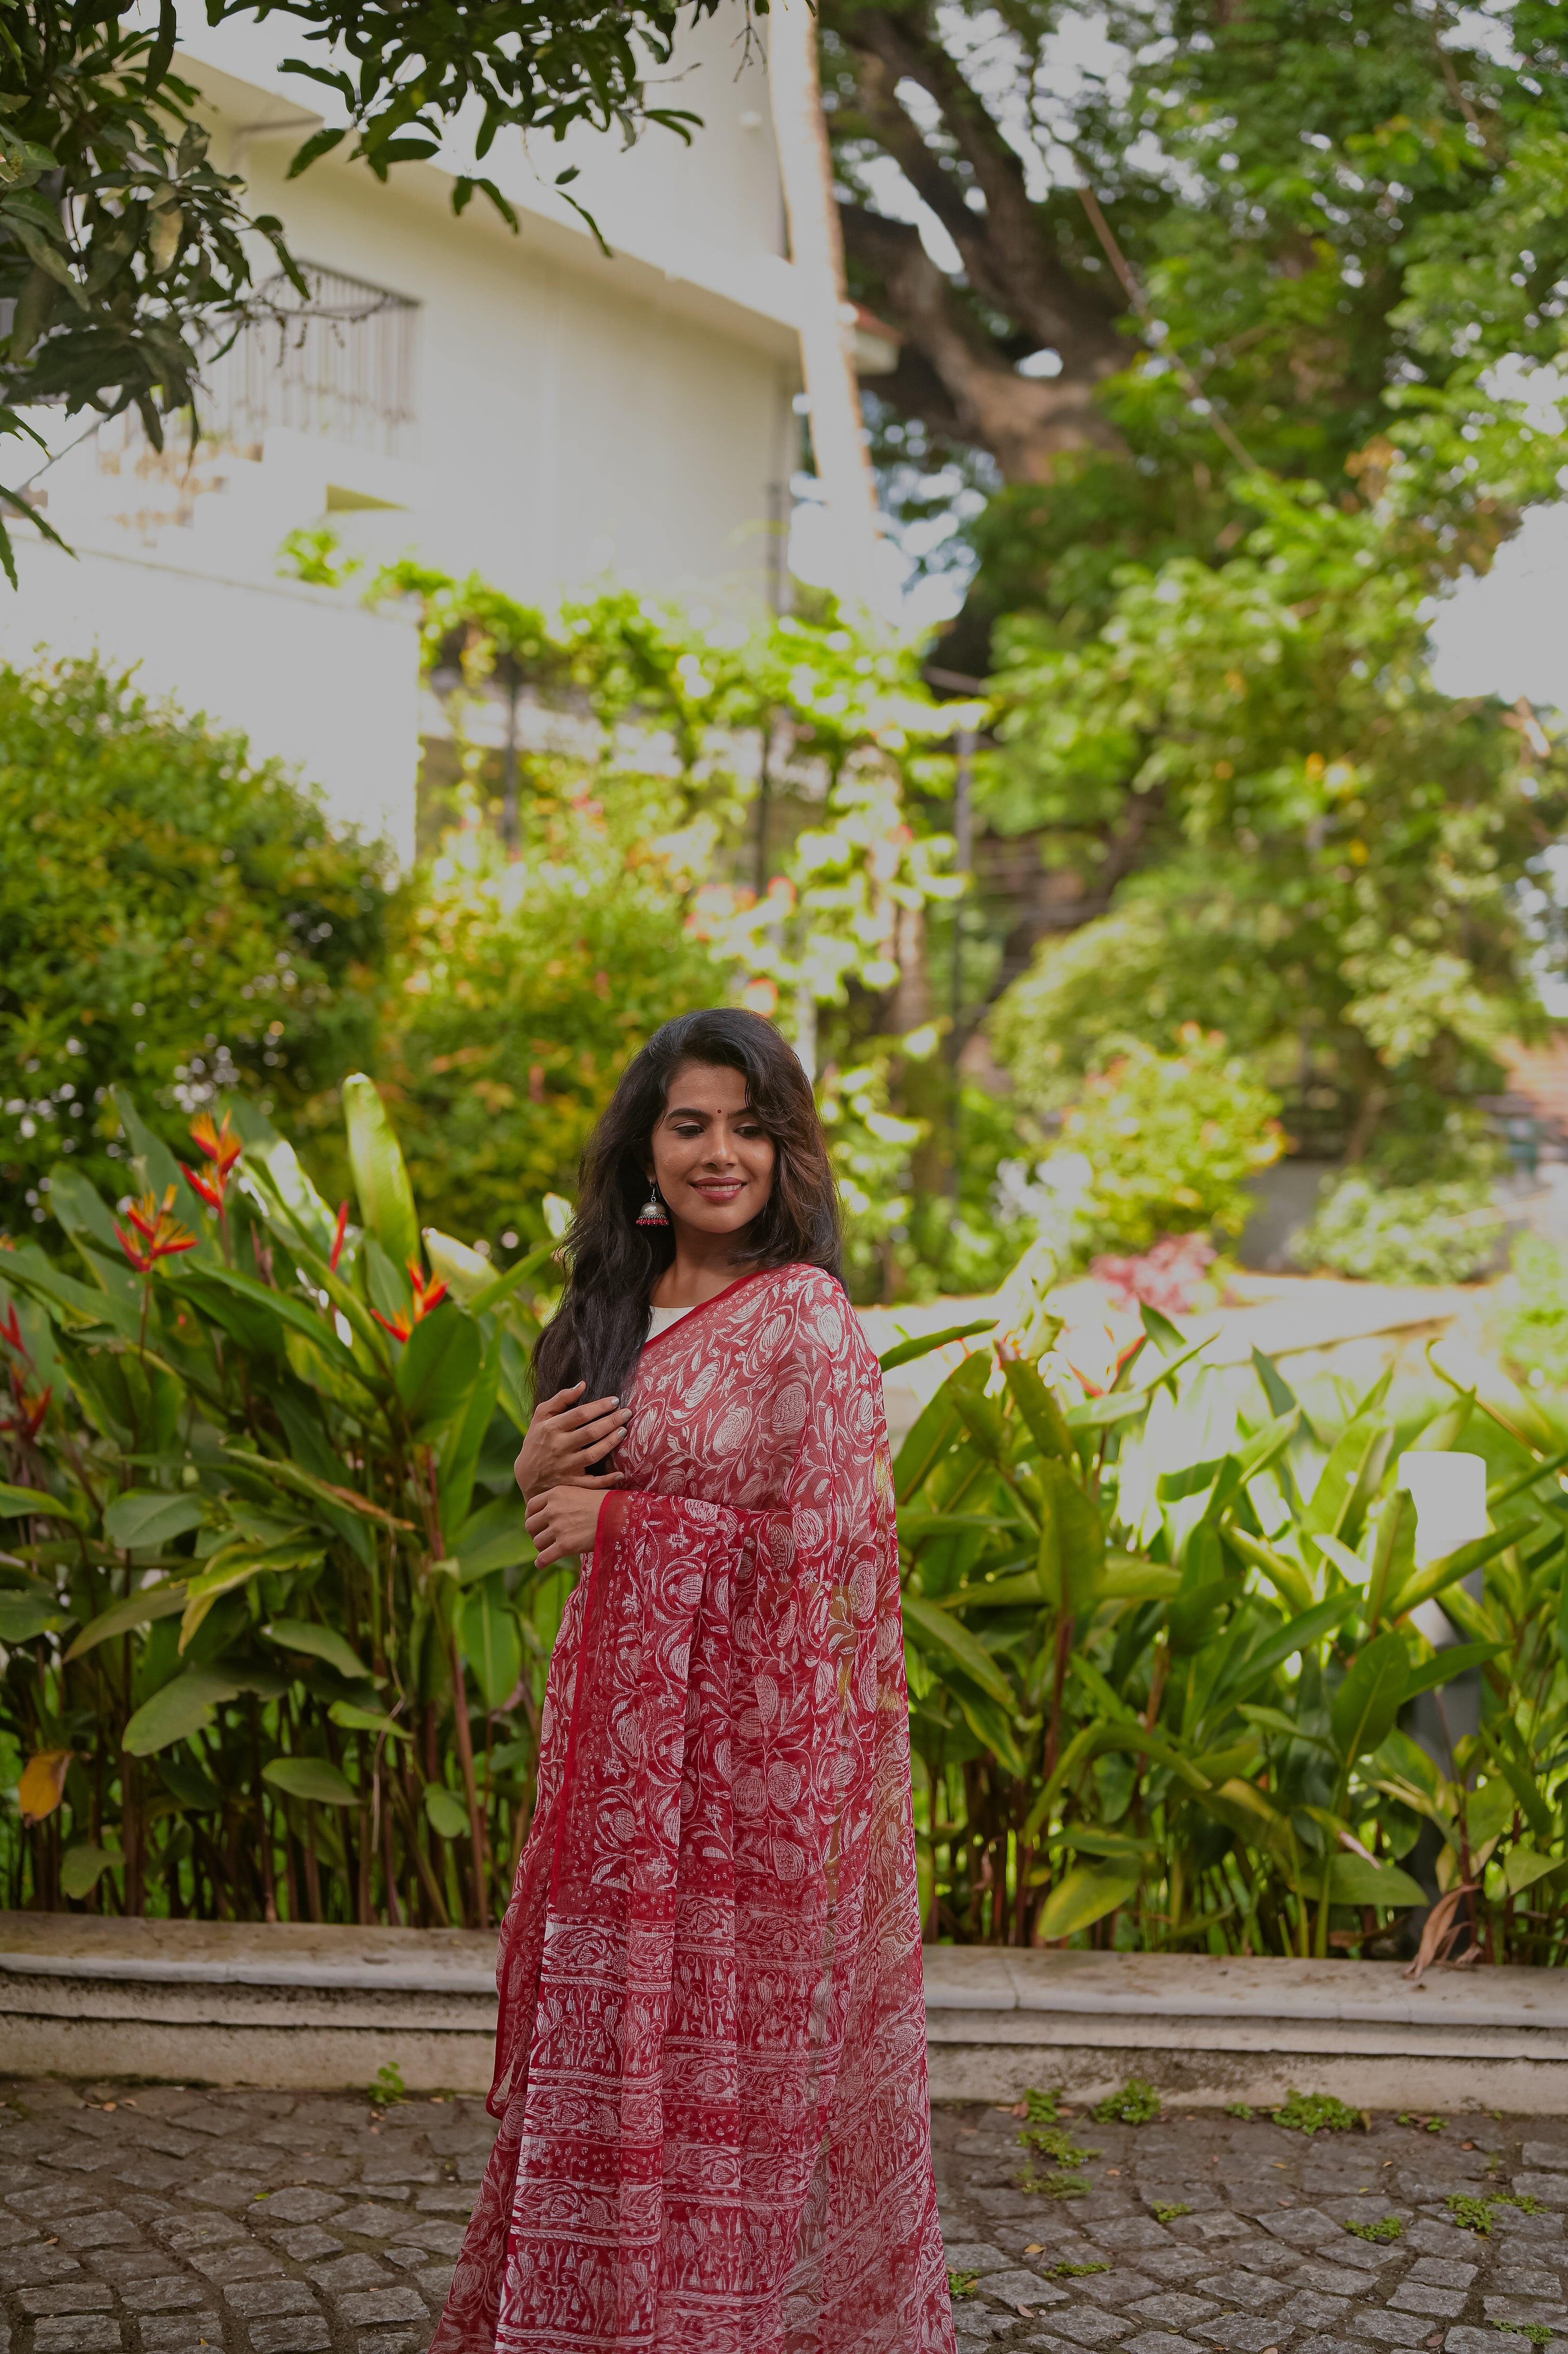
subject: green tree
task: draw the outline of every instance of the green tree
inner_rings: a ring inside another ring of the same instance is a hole
[[[28,673],[0,668],[0,1230],[27,1230],[45,1214],[39,1196],[49,1168],[64,1155],[115,1197],[128,1183],[110,1087],[133,1082],[158,1128],[182,1140],[189,1115],[234,1087],[291,1112],[367,1054],[375,1004],[369,985],[384,951],[389,893],[385,853],[330,830],[319,801],[272,764],[252,765],[241,738],[210,736],[200,722],[149,705],[127,682],[84,662]]]

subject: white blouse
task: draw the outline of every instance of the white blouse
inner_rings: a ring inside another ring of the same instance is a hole
[[[690,1308],[683,1307],[662,1308],[654,1305],[650,1311],[651,1320],[647,1336],[649,1340],[658,1336],[692,1311]]]

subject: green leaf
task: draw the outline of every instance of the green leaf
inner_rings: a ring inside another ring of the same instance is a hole
[[[902,1506],[920,1489],[958,1433],[959,1422],[952,1394],[957,1373],[949,1374],[929,1401],[902,1441],[895,1464],[895,1489],[897,1503]]]
[[[281,1756],[271,1759],[262,1769],[262,1779],[289,1797],[313,1803],[351,1808],[360,1803],[360,1795],[334,1764],[325,1758],[308,1756]]]
[[[881,1354],[877,1363],[885,1373],[917,1360],[949,1343],[994,1330],[997,1320],[994,1316],[945,1328],[938,1331],[904,1340]]]
[[[1392,1631],[1372,1639],[1360,1649],[1335,1695],[1330,1714],[1330,1731],[1337,1750],[1346,1766],[1379,1747],[1394,1724],[1410,1681],[1410,1660],[1404,1640]]]
[[[258,1548],[244,1540],[223,1547],[201,1573],[186,1581],[186,1601],[179,1638],[179,1649],[183,1655],[218,1598],[261,1574],[291,1572],[316,1566],[323,1557],[323,1547],[319,1540],[309,1539],[302,1543],[288,1543]]]
[[[452,1416],[438,1476],[438,1491],[442,1529],[460,1528],[469,1517],[478,1461],[495,1410],[501,1371],[503,1334],[497,1330],[461,1415]]]
[[[45,1632],[57,1631],[69,1623],[69,1614],[62,1612],[58,1603],[28,1594],[0,1592],[0,1642],[14,1646],[32,1640]]]
[[[1486,1536],[1473,1540],[1420,1569],[1385,1606],[1385,1613],[1391,1619],[1405,1616],[1422,1602],[1431,1599],[1504,1551],[1540,1524],[1534,1515],[1510,1520]]]
[[[408,1726],[401,1725],[390,1715],[364,1708],[339,1699],[332,1703],[328,1712],[332,1722],[343,1729],[370,1732],[380,1736],[411,1741],[413,1734]]]
[[[338,1631],[315,1623],[293,1618],[279,1618],[263,1627],[263,1634],[281,1648],[323,1660],[349,1681],[385,1681],[373,1676],[345,1638]]]
[[[922,1653],[942,1652],[1004,1708],[1012,1710],[1015,1697],[1007,1680],[979,1639],[957,1618],[933,1602],[906,1592],[902,1601],[905,1628]]]
[[[1356,1906],[1372,1905],[1400,1907],[1425,1904],[1427,1900],[1418,1882],[1393,1864],[1379,1864],[1342,1850],[1333,1857],[1330,1877],[1330,1900],[1334,1903]]]
[[[1076,1866],[1054,1886],[1041,1912],[1037,1935],[1040,1942],[1048,1943],[1071,1935],[1124,1905],[1137,1893],[1141,1875],[1138,1870]]]
[[[60,1861],[59,1881],[61,1891],[68,1898],[79,1901],[91,1893],[102,1872],[108,1868],[123,1869],[123,1858],[120,1851],[81,1840],[67,1850]]]
[[[128,1550],[156,1550],[202,1524],[207,1513],[200,1497],[184,1492],[133,1489],[117,1495],[105,1509],[103,1524],[105,1534],[113,1544]]]
[[[465,1585],[500,1570],[533,1564],[536,1551],[525,1526],[526,1505],[519,1493],[496,1497],[470,1516],[449,1543],[461,1565],[461,1578]]]
[[[217,1668],[191,1666],[165,1684],[134,1712],[124,1729],[122,1745],[129,1755],[147,1756],[208,1726],[216,1707],[238,1696],[238,1685]]]
[[[1024,1424],[1044,1458],[1072,1461],[1074,1447],[1060,1402],[1041,1376],[1036,1365],[1010,1353],[1001,1355],[1004,1378]]]
[[[1092,1599],[1097,1602],[1160,1599],[1173,1598],[1181,1585],[1181,1573],[1173,1566],[1123,1553],[1108,1553],[1095,1584]]]
[[[144,1124],[127,1088],[114,1086],[110,1094],[134,1157],[148,1186],[161,1197],[171,1184],[176,1188],[176,1197],[191,1198],[184,1186],[180,1166],[167,1146]]]
[[[1308,1608],[1261,1638],[1240,1663],[1235,1700],[1247,1697],[1294,1654],[1306,1651],[1332,1633],[1355,1608],[1360,1598],[1352,1588]]]
[[[516,1688],[523,1663],[522,1638],[514,1612],[508,1606],[499,1575],[484,1579],[467,1595],[460,1622],[460,1642],[491,1713],[501,1709]]]
[[[1037,1468],[1042,1512],[1037,1570],[1048,1604],[1067,1615],[1075,1616],[1093,1602],[1104,1563],[1105,1539],[1097,1509],[1066,1463],[1050,1458]]]
[[[441,1428],[464,1410],[480,1372],[482,1345],[478,1325],[450,1303],[443,1303],[416,1325],[397,1358],[395,1378],[397,1393],[415,1433],[425,1436]]]
[[[80,1631],[64,1656],[68,1663],[80,1657],[102,1641],[183,1611],[186,1601],[186,1582],[178,1578],[146,1586],[111,1606]]]
[[[1506,1644],[1496,1642],[1478,1642],[1449,1647],[1436,1653],[1433,1658],[1411,1670],[1404,1696],[1407,1700],[1425,1691],[1438,1687],[1502,1654],[1508,1648]]]
[[[438,1835],[449,1840],[467,1836],[471,1828],[466,1807],[454,1795],[439,1784],[429,1784],[424,1791],[424,1804],[427,1817]]]
[[[419,1262],[419,1233],[413,1195],[403,1158],[378,1091],[369,1077],[356,1074],[344,1080],[341,1092],[346,1126],[349,1158],[363,1222],[397,1268]]]
[[[535,1247],[514,1266],[464,1299],[463,1303],[474,1316],[482,1315],[498,1307],[521,1286],[546,1267],[555,1257],[562,1246],[554,1236]]]
[[[1503,1862],[1505,1880],[1510,1894],[1517,1894],[1559,1867],[1563,1859],[1542,1855],[1523,1843],[1510,1849]]]
[[[24,1515],[49,1516],[79,1526],[88,1526],[88,1515],[84,1505],[78,1500],[58,1498],[46,1491],[0,1481],[0,1518],[13,1518]]]
[[[191,1811],[205,1812],[219,1811],[224,1804],[223,1794],[217,1784],[203,1767],[190,1759],[159,1758],[156,1769],[164,1785],[182,1807]]]

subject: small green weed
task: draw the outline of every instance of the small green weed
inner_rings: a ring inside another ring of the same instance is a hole
[[[1490,2325],[1495,2328],[1525,2336],[1534,2347],[1545,2347],[1555,2334],[1550,2326],[1541,2323],[1520,2323],[1492,2317]]]
[[[1087,2195],[1092,2186],[1082,2177],[1054,2170],[1043,2176],[1036,2173],[1032,2167],[1021,2170],[1013,2179],[1015,2187],[1027,2195],[1064,2199]]]
[[[1090,2114],[1097,2122],[1119,2123],[1135,2126],[1157,2120],[1160,2114],[1160,2096],[1151,2083],[1132,2075],[1118,2091],[1093,2106]]]
[[[948,2269],[947,2276],[951,2298],[956,2300],[973,2296],[976,2293],[979,2277],[977,2273]]]
[[[1347,2232],[1364,2241],[1376,2243],[1389,2243],[1398,2240],[1403,2235],[1404,2224],[1398,2217],[1388,2215],[1374,2222],[1367,2223],[1351,2221],[1346,2221],[1343,2227]]]
[[[1291,2087],[1287,2103],[1272,2111],[1273,2120],[1278,2126],[1312,2137],[1320,2130],[1340,2132],[1364,2128],[1364,2117],[1334,2096],[1324,2094],[1305,2094]]]
[[[1446,2203],[1451,2221],[1458,2228],[1468,2230],[1481,2236],[1489,2236],[1495,2201],[1460,2193],[1454,2193],[1447,2197]]]
[[[1081,2277],[1108,2272],[1112,2267],[1106,2262],[1075,2263],[1061,2260],[1045,2268],[1051,2277]]]
[[[1245,2102],[1238,2102],[1225,2105],[1224,2112],[1227,2116],[1251,2122],[1255,2113],[1252,2105]]]
[[[1441,2117],[1434,2115],[1425,2117],[1410,2113],[1400,2113],[1395,2119],[1398,2124],[1411,2128],[1424,2130],[1431,2134],[1440,2134],[1446,2129],[1446,2121]]]
[[[1044,2090],[1027,2086],[1023,2096],[1027,2120],[1031,2126],[1054,2125],[1060,2117],[1064,2088],[1058,2087]]]
[[[1068,2168],[1080,2167],[1091,2158],[1100,2154],[1097,2149],[1075,2144],[1068,2133],[1061,2126],[1048,2125],[1028,2127],[1018,2136],[1020,2146]]]
[[[386,2107],[403,2102],[408,2096],[399,2064],[395,2061],[380,2066],[370,2088],[370,2097],[376,2105]]]
[[[1157,2202],[1150,2208],[1154,2218],[1160,2224],[1166,2224],[1177,2218],[1192,2213],[1192,2209],[1189,2204],[1181,2202]]]

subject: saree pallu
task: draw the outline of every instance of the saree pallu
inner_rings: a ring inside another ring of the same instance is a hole
[[[502,1934],[496,2072],[489,2106],[502,2123],[431,2354],[953,2354],[953,2331],[931,2169],[924,2014],[894,1500],[878,1368],[839,1286],[818,1268],[794,1266],[746,1278],[645,1346],[628,1398],[632,1415],[618,1458],[626,1486],[605,1496],[593,1551],[564,1617],[547,1679],[535,1812]]]

